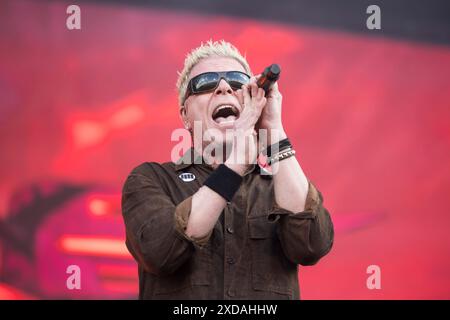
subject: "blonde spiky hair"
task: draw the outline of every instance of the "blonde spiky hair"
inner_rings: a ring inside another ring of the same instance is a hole
[[[237,60],[244,68],[249,75],[252,75],[249,65],[244,56],[242,56],[238,49],[230,43],[223,40],[219,41],[208,40],[205,44],[201,43],[201,45],[190,52],[187,55],[184,62],[184,67],[182,71],[177,73],[179,75],[176,86],[178,90],[179,106],[184,105],[184,99],[186,92],[190,74],[194,66],[204,59],[213,56],[228,57]]]

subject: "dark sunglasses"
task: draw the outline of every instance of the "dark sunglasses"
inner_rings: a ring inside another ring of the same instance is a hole
[[[243,84],[249,84],[250,76],[245,73],[238,71],[230,71],[226,72],[208,72],[200,74],[194,77],[189,81],[184,101],[192,94],[199,94],[213,91],[217,88],[221,80],[224,79],[230,86],[234,90],[240,89]]]

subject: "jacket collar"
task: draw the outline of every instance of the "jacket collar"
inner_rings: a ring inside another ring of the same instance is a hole
[[[201,165],[206,166],[212,168],[212,167],[205,162],[201,154],[199,154],[192,146],[190,149],[186,151],[182,157],[177,161],[175,163],[175,170],[178,171],[183,170],[191,166],[196,165]],[[246,175],[252,172],[257,168],[259,168],[256,164],[252,164],[250,168],[248,169],[244,175]]]
[[[175,170],[177,171],[182,170],[195,164],[205,164],[203,160],[203,157],[192,147],[186,151],[182,157],[175,162]]]

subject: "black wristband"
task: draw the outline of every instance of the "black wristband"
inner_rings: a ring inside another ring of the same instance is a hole
[[[223,164],[220,164],[217,169],[214,170],[205,181],[203,185],[207,186],[220,195],[228,202],[230,202],[234,195],[238,190],[243,179],[239,174],[234,171]]]
[[[292,148],[292,145],[287,137],[274,144],[268,146],[264,152],[267,157],[271,157],[272,155],[272,149],[274,149],[277,144],[278,146],[278,152],[280,152],[289,148]]]

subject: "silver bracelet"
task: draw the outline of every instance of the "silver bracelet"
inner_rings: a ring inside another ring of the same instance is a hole
[[[287,150],[285,150],[274,155],[268,159],[268,164],[271,165],[276,162],[282,161],[283,160],[295,155],[296,151],[290,148]]]

